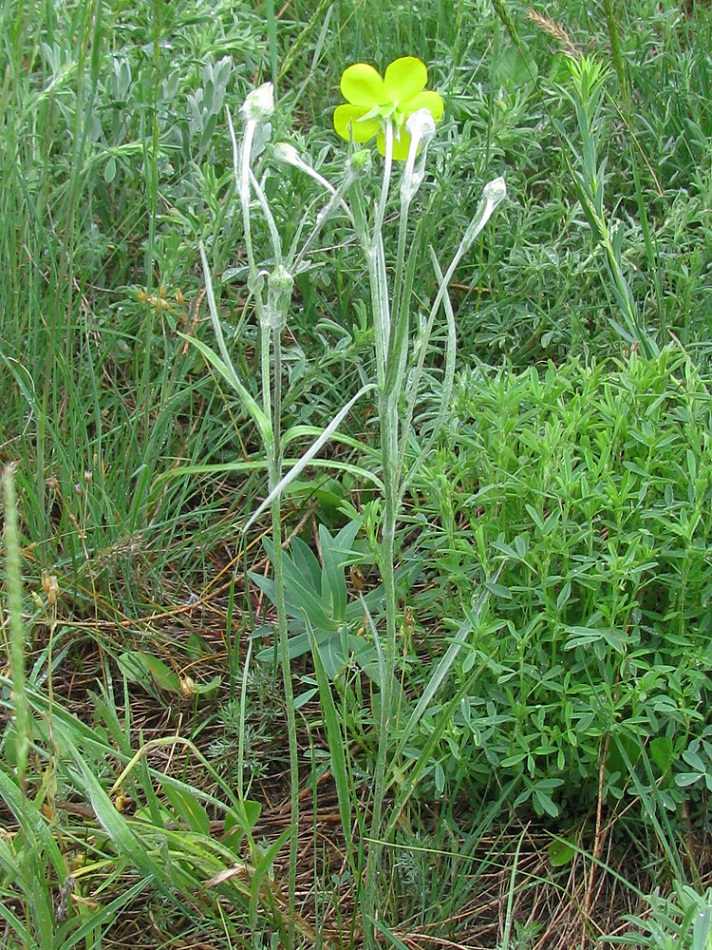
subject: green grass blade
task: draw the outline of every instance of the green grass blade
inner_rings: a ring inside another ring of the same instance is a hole
[[[326,674],[312,626],[305,614],[305,620],[308,630],[312,654],[324,719],[330,756],[332,774],[336,785],[341,823],[346,844],[347,856],[352,862],[353,857],[352,824],[352,800],[348,769],[345,751],[346,743],[332,693],[332,686]]]

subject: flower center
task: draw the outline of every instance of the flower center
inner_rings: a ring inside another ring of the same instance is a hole
[[[390,122],[397,134],[404,126],[408,115],[402,109],[397,100],[383,103],[376,105],[355,121],[366,122],[377,118],[384,126],[388,122]]]
[[[406,114],[400,107],[399,103],[396,99],[395,101],[383,103],[379,108],[379,115],[382,120],[386,121],[390,120],[395,130],[400,130],[405,123],[406,119]]]

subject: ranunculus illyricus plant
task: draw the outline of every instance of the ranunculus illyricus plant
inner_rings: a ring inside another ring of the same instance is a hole
[[[377,135],[377,149],[384,156],[386,148],[385,125],[390,124],[393,129],[393,158],[402,161],[407,160],[411,138],[406,126],[407,118],[419,110],[426,109],[437,123],[444,113],[444,102],[439,93],[425,89],[428,77],[426,64],[414,57],[404,57],[396,60],[388,66],[383,77],[371,65],[360,63],[350,66],[343,72],[340,88],[347,103],[336,107],[333,119],[335,131],[346,140],[364,144]]]

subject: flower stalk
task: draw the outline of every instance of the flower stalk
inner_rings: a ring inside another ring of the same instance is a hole
[[[409,124],[409,150],[400,189],[400,210],[395,273],[392,294],[388,287],[383,228],[393,163],[394,130],[390,121],[386,121],[384,168],[380,196],[376,206],[371,234],[363,214],[365,203],[361,194],[355,204],[358,209],[356,216],[369,275],[373,312],[377,370],[377,405],[383,478],[383,513],[379,554],[379,566],[385,597],[385,644],[379,644],[380,692],[379,734],[374,774],[370,843],[366,864],[363,898],[363,917],[369,944],[373,942],[372,926],[377,915],[376,890],[382,858],[383,805],[387,786],[387,759],[393,736],[398,729],[394,689],[398,647],[398,607],[396,583],[396,532],[403,491],[403,460],[398,449],[402,436],[399,413],[408,358],[410,311],[409,305],[414,267],[406,268],[410,205],[424,177],[414,173],[416,159],[426,128],[430,138],[436,124],[428,112],[429,122]],[[428,138],[422,153],[424,160]]]
[[[407,446],[416,412],[430,337],[441,309],[445,311],[448,329],[442,402],[447,406],[454,379],[455,321],[446,291],[455,268],[506,193],[503,179],[491,182],[450,266],[443,273],[436,259],[432,262],[440,290],[413,340],[411,304],[420,243],[419,222],[414,233],[410,221],[412,203],[424,180],[428,147],[445,107],[440,94],[425,89],[428,69],[418,60],[408,56],[390,64],[383,78],[371,67],[360,63],[345,70],[341,87],[347,102],[334,113],[335,131],[350,142],[365,143],[374,137],[384,165],[377,193],[370,197],[365,187],[371,166],[369,151],[362,149],[351,155],[340,186],[334,187],[289,145],[277,145],[273,152],[277,161],[297,167],[319,184],[328,197],[308,230],[305,216],[287,253],[282,247],[280,233],[255,167],[269,135],[269,120],[273,110],[273,90],[269,83],[249,94],[242,109],[244,128],[240,143],[228,114],[233,150],[234,178],[242,213],[248,270],[247,285],[260,330],[260,396],[256,399],[232,363],[222,331],[205,249],[201,248],[208,304],[217,343],[217,352],[195,338],[190,339],[217,372],[234,388],[251,416],[261,439],[268,479],[268,495],[243,526],[245,531],[267,507],[271,515],[273,575],[277,616],[277,634],[286,709],[290,767],[290,851],[287,911],[290,946],[294,944],[299,788],[299,760],[286,609],[281,499],[284,488],[306,468],[335,432],[358,399],[373,390],[378,418],[383,492],[383,504],[377,555],[385,598],[385,631],[382,637],[375,621],[370,622],[377,657],[380,700],[368,853],[360,893],[366,945],[372,948],[378,912],[376,896],[387,827],[383,805],[390,785],[388,761],[399,728],[396,698],[399,634],[396,574],[398,520],[410,472],[406,472]],[[281,335],[287,321],[295,274],[308,265],[306,256],[329,217],[341,210],[353,228],[365,258],[372,306],[376,379],[363,385],[324,428],[298,461],[285,474],[284,451],[290,432],[282,433],[282,362]],[[392,199],[392,180],[397,162],[403,164],[398,195],[400,209],[392,284],[388,276],[386,213]],[[253,241],[252,215],[262,215],[269,235],[269,255],[259,256]]]
[[[368,221],[368,205],[359,181],[355,183],[353,200],[354,222],[368,270],[373,316],[377,396],[383,488],[383,510],[378,558],[385,599],[385,641],[381,644],[375,624],[372,631],[376,642],[380,676],[379,732],[374,775],[370,840],[363,885],[363,918],[368,946],[374,945],[374,928],[378,915],[376,896],[384,845],[384,803],[389,784],[388,757],[399,728],[394,686],[398,653],[398,601],[396,585],[396,530],[407,481],[405,471],[406,447],[416,409],[429,341],[438,314],[443,307],[448,321],[448,344],[444,382],[443,406],[447,405],[454,378],[455,324],[446,290],[456,267],[507,191],[501,178],[488,185],[477,213],[445,275],[433,261],[440,288],[417,339],[411,343],[411,299],[418,257],[418,231],[413,237],[409,219],[412,202],[424,180],[428,147],[444,108],[437,93],[423,92],[428,72],[420,61],[406,58],[390,65],[382,81],[374,69],[360,64],[345,70],[341,89],[350,104],[338,107],[334,117],[335,130],[343,137],[362,143],[377,134],[378,149],[384,157],[380,194],[375,198],[372,222]],[[400,186],[400,209],[393,285],[389,287],[386,263],[384,228],[394,160],[405,161]]]
[[[273,86],[269,83],[250,93],[241,110],[246,121],[242,144],[238,147],[231,121],[235,173],[243,219],[245,247],[249,270],[248,287],[254,299],[260,330],[262,410],[271,423],[268,437],[263,442],[267,465],[269,494],[273,496],[270,508],[274,551],[272,561],[276,598],[277,627],[287,724],[290,770],[290,849],[287,916],[289,938],[293,944],[296,913],[296,876],[298,857],[299,758],[293,686],[289,656],[288,629],[284,581],[282,523],[280,496],[274,492],[283,476],[283,457],[281,437],[281,382],[282,374],[281,333],[286,323],[294,280],[282,261],[282,250],[277,227],[262,188],[253,171],[253,145],[257,131],[263,131],[273,111]],[[267,222],[275,265],[270,273],[259,268],[252,238],[251,219],[251,200],[253,193]]]

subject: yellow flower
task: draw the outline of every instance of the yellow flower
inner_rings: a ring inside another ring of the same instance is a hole
[[[403,161],[407,159],[411,136],[404,126],[408,117],[420,109],[428,109],[436,123],[444,113],[444,99],[436,92],[424,89],[427,83],[427,66],[415,57],[402,57],[388,65],[383,78],[371,65],[360,63],[348,67],[343,73],[340,88],[347,103],[336,107],[333,119],[335,131],[346,140],[364,144],[376,135],[379,153],[385,154],[385,125],[390,122],[394,131],[393,158]]]

